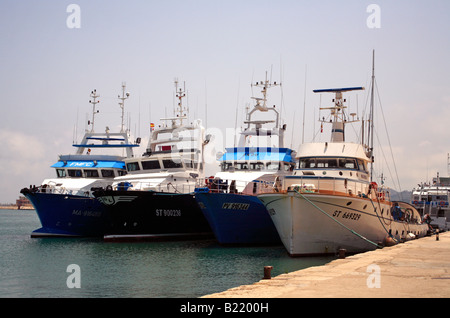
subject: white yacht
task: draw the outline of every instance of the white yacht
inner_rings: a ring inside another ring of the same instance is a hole
[[[428,231],[428,225],[423,223],[418,212],[412,205],[402,202],[390,202],[388,192],[371,180],[371,166],[373,161],[372,148],[364,145],[345,141],[345,124],[351,121],[347,117],[342,92],[365,89],[362,87],[314,90],[315,93],[335,93],[334,106],[327,108],[331,113],[331,121],[325,121],[332,124],[331,142],[305,143],[300,146],[298,152],[299,165],[292,175],[284,178],[282,193],[262,194],[257,196],[267,208],[277,229],[281,239],[289,254],[295,256],[334,254],[343,248],[349,253],[361,252],[419,237],[425,236]]]
[[[436,177],[433,178],[431,183],[422,183],[418,185],[418,187],[413,189],[411,203],[430,224],[434,228],[439,229],[439,231],[447,231],[450,226],[450,209],[449,205],[450,187],[450,177],[441,177],[438,172]],[[448,154],[448,160],[447,164],[450,168],[449,160],[450,158]]]

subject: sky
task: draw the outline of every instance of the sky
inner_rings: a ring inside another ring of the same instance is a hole
[[[80,141],[92,108],[89,94],[95,88],[100,96],[95,130],[102,131],[106,125],[118,131],[121,121],[117,96],[124,82],[130,95],[125,107],[130,130],[133,135],[148,141],[150,122],[160,123],[159,119],[172,114],[174,103],[174,78],[185,85],[190,119],[200,118],[207,129],[223,132],[223,147],[230,146],[225,130],[242,125],[246,105],[252,104],[251,98],[260,92],[249,84],[268,78],[283,84],[269,90],[269,102],[279,108],[283,122],[287,124],[286,145],[297,150],[301,142],[328,141],[329,134],[320,132],[319,107],[331,106],[331,94],[313,94],[312,89],[364,86],[367,90],[347,93],[348,111],[357,113],[361,119],[367,108],[372,68],[372,52],[375,51],[376,100],[375,115],[375,161],[376,177],[385,176],[385,184],[397,190],[409,190],[439,173],[447,176],[447,155],[450,150],[448,123],[450,118],[450,0],[341,0],[277,0],[226,0],[127,0],[57,0],[0,0],[0,150],[0,203],[14,202],[19,196],[20,189],[57,175],[50,166],[58,160],[58,155],[74,153],[73,141]],[[347,141],[357,141],[351,133],[360,131],[360,124],[347,125]]]

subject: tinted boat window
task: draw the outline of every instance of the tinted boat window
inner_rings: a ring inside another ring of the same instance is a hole
[[[69,176],[72,177],[82,177],[82,173],[81,170],[69,169],[67,171]]]
[[[103,169],[102,168],[101,173],[104,178],[113,178],[114,176],[114,170],[109,170],[111,169],[105,170],[107,169]]]
[[[136,171],[140,170],[140,168],[138,162],[130,162],[132,163],[127,163],[127,170],[130,171]]]
[[[175,162],[172,160],[163,160],[163,164],[164,168],[168,169],[169,168],[182,168],[182,163],[180,162]]]
[[[142,167],[144,170],[159,169],[161,168],[160,164],[158,160],[151,160],[147,161],[142,161]]]
[[[58,178],[62,178],[66,177],[66,173],[64,169],[57,169],[57,176]]]
[[[86,178],[98,178],[99,176],[98,171],[96,170],[84,170],[84,174]]]

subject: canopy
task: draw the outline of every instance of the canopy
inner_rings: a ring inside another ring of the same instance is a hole
[[[220,161],[273,161],[294,162],[294,159],[292,157],[292,150],[288,148],[277,148],[255,147],[236,147],[234,148],[226,148],[226,153],[221,157]]]
[[[93,160],[89,161],[59,161],[50,167],[57,168],[110,168],[125,169],[125,163],[121,161],[110,161]]]

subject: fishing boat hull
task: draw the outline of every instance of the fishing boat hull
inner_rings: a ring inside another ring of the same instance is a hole
[[[193,194],[167,193],[148,191],[127,191],[104,190],[94,192],[94,196],[101,202],[106,209],[112,226],[104,236],[104,241],[128,241],[143,240],[147,241],[162,240],[192,239],[213,238],[213,234],[209,225],[198,205]]]
[[[224,193],[199,192],[194,195],[198,203],[210,225],[218,242],[222,244],[280,244],[281,242],[277,231],[265,207],[256,196],[237,194]]]
[[[428,225],[419,223],[421,220],[414,220],[410,222],[396,221],[391,218],[391,204],[386,201],[371,201],[370,199],[352,196],[327,195],[315,193],[298,194],[292,191],[282,194],[265,194],[258,196],[266,207],[277,229],[281,239],[286,249],[291,256],[307,256],[333,254],[338,253],[340,249],[345,249],[347,253],[356,253],[363,252],[427,235]]]
[[[30,237],[103,237],[109,224],[104,206],[94,198],[73,195],[37,192],[33,192],[28,189],[23,189],[21,192],[33,205],[41,223],[42,227],[33,231]]]

